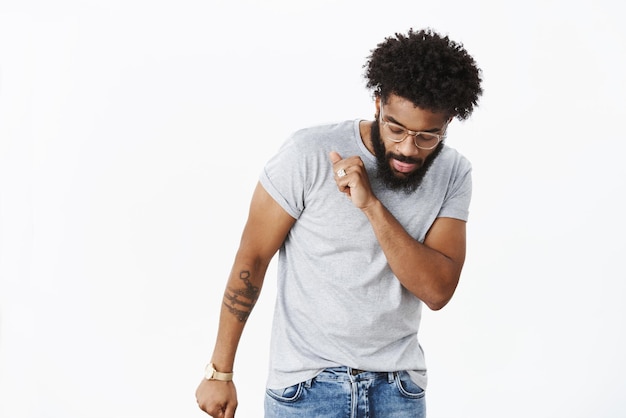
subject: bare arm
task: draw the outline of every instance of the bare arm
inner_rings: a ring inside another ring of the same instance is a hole
[[[216,369],[221,372],[232,372],[236,351],[246,322],[259,296],[267,268],[271,260],[284,241],[295,220],[281,208],[259,183],[253,194],[248,218],[226,287],[221,308],[219,326],[212,361]],[[199,407],[212,416],[232,417],[237,404],[235,389],[233,382],[211,381],[203,379],[196,392]]]
[[[339,190],[347,195],[356,207],[361,209],[368,218],[382,249],[393,272],[404,286],[432,309],[437,310],[445,306],[452,297],[458,283],[465,258],[466,240],[466,222],[450,218],[438,218],[431,227],[423,243],[421,243],[408,234],[404,228],[383,205],[373,193],[363,164],[359,157],[342,158],[339,154],[332,152],[330,158],[335,172],[343,167],[347,174],[341,177],[335,176]]]
[[[405,287],[428,305],[430,309],[437,310],[443,308],[452,297],[458,283],[465,257],[466,230],[464,221],[450,218],[437,218],[431,227],[423,244],[411,237],[398,222],[380,202],[377,201],[363,210],[371,224],[381,247],[393,272]]]

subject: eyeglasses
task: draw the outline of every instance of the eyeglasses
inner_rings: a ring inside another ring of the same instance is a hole
[[[405,140],[409,135],[414,137],[413,138],[414,145],[418,148],[424,150],[430,150],[434,148],[444,139],[448,122],[442,128],[442,133],[440,134],[430,132],[416,131],[412,131],[392,122],[385,120],[383,114],[383,107],[381,103],[380,122],[384,130],[384,134],[385,138],[395,143],[399,143]]]

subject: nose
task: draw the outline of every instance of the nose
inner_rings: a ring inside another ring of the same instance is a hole
[[[408,134],[405,139],[401,142],[397,144],[396,149],[397,153],[405,156],[409,156],[413,157],[419,155],[420,149],[415,146],[414,137]]]

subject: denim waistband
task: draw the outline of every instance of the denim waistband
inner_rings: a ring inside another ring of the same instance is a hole
[[[342,366],[338,367],[327,368],[317,375],[314,380],[323,381],[334,381],[338,382],[373,379],[387,379],[390,383],[394,381],[397,372],[376,372],[351,368],[349,367]]]

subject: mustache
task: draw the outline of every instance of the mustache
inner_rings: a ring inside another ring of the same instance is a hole
[[[411,164],[416,164],[420,166],[423,164],[424,160],[420,158],[413,158],[406,156],[390,152],[387,154],[387,158],[390,159],[392,158],[401,162]]]

